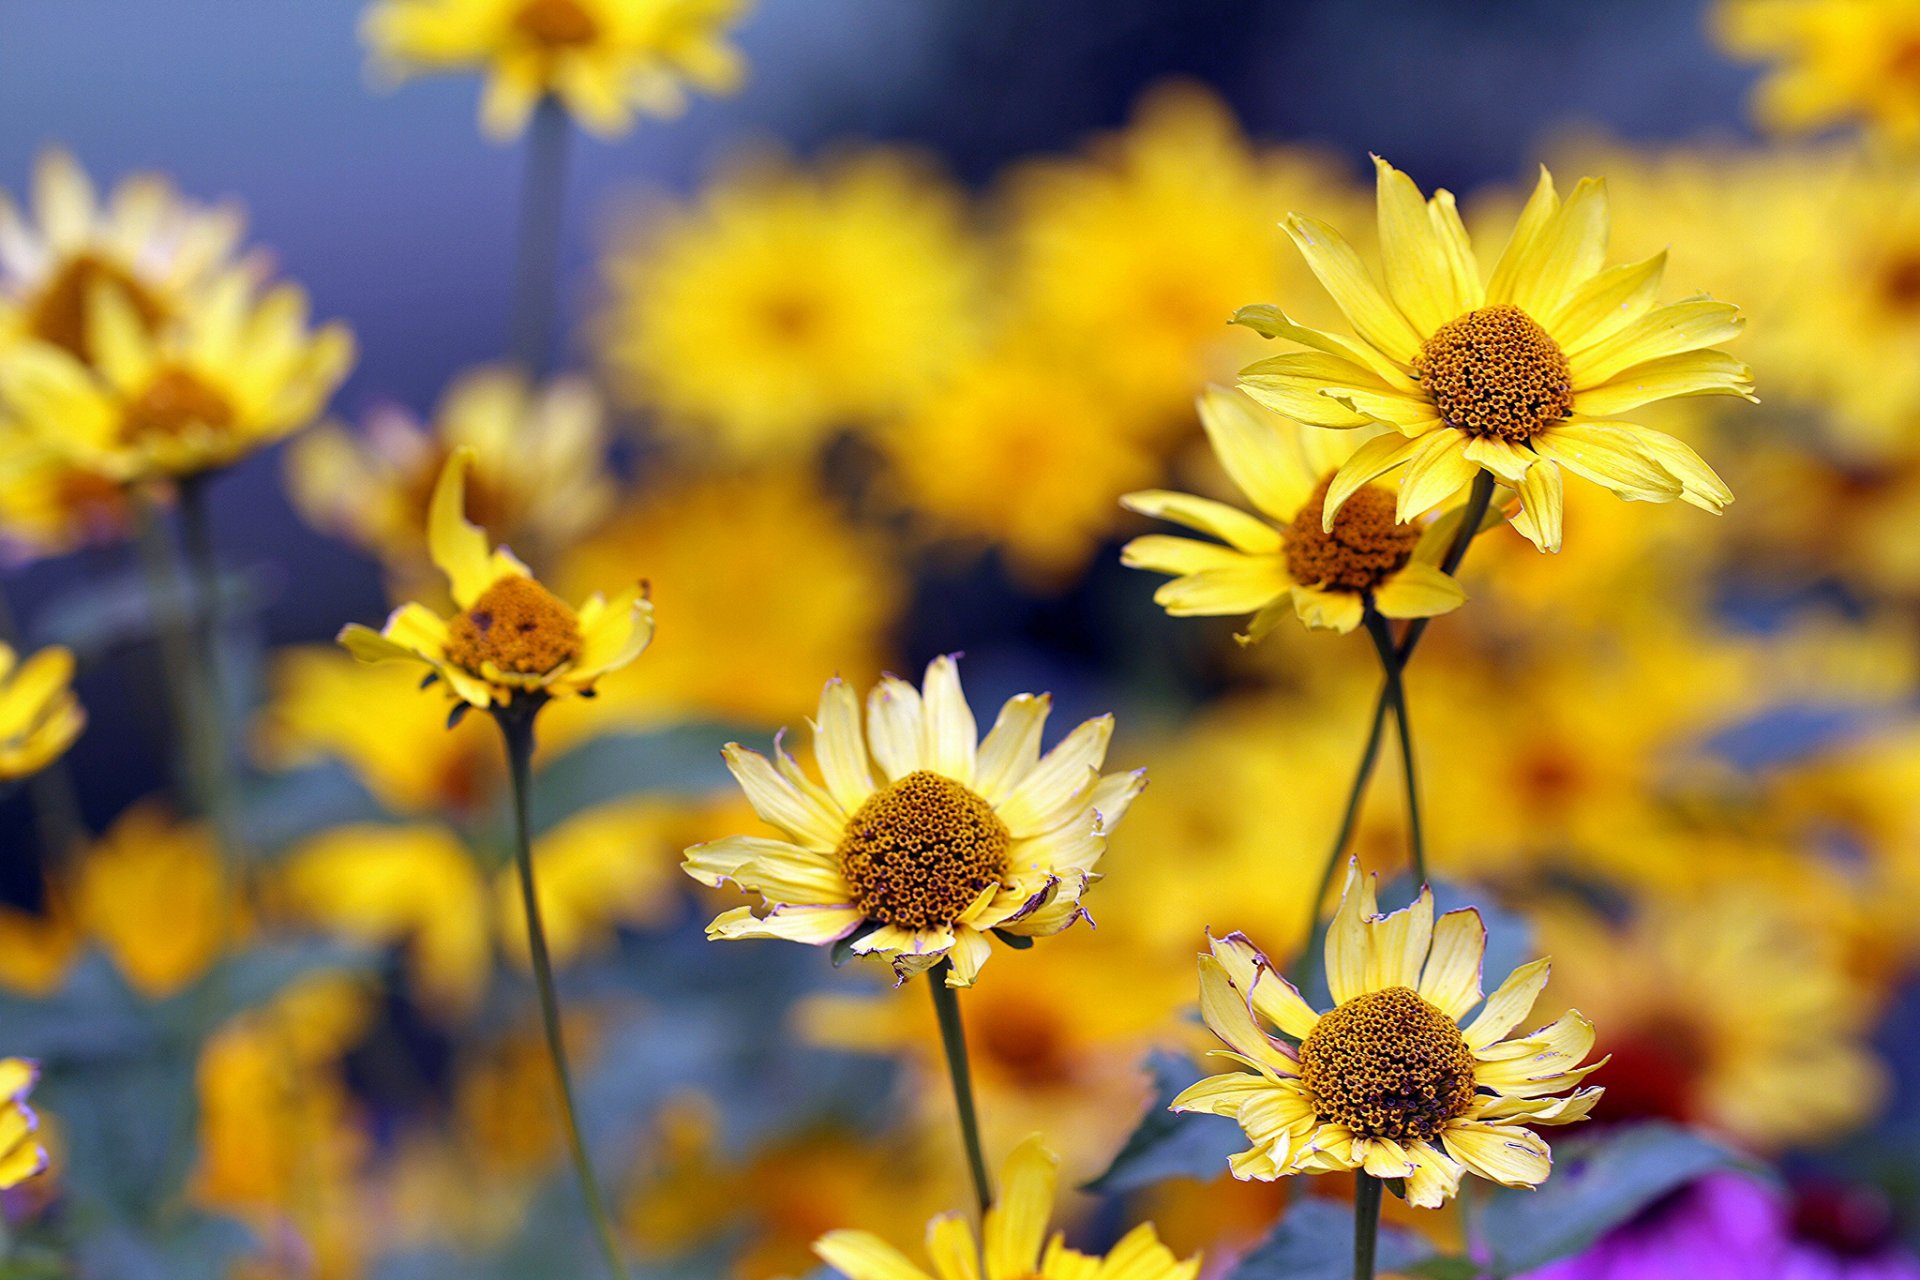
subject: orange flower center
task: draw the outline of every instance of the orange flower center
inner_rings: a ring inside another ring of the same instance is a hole
[[[158,372],[136,399],[128,404],[120,427],[123,442],[135,445],[145,441],[176,440],[197,429],[220,433],[232,426],[236,415],[231,401],[221,392],[187,369],[172,367]]]
[[[600,35],[600,23],[579,0],[526,0],[513,17],[514,29],[532,43],[551,50],[580,47],[593,43]]]
[[[90,298],[98,286],[118,287],[145,328],[151,333],[166,316],[166,310],[159,300],[124,270],[90,254],[83,253],[68,259],[38,293],[28,309],[25,326],[34,337],[59,347],[90,365],[94,358],[89,319]]]
[[[1004,877],[1011,838],[1006,825],[983,798],[953,780],[928,770],[917,770],[877,791],[857,810],[848,823],[838,849],[842,872],[852,890],[852,901],[869,919],[911,930],[948,927],[983,891]]]
[[[1438,328],[1415,357],[1415,369],[1444,423],[1475,437],[1495,436],[1522,443],[1573,412],[1570,366],[1566,356],[1554,339],[1523,310],[1510,304],[1495,304],[1468,313]]]
[[[1406,564],[1420,536],[1418,527],[1395,523],[1395,495],[1379,486],[1365,485],[1351,495],[1336,514],[1331,531],[1322,530],[1324,507],[1332,476],[1323,479],[1283,533],[1284,547],[1288,574],[1296,583],[1332,590],[1357,592],[1371,590]]]
[[[486,589],[467,611],[453,619],[448,628],[447,655],[455,663],[474,674],[482,674],[487,663],[499,671],[516,675],[544,675],[580,657],[584,645],[578,619],[574,611],[529,577],[514,575],[502,578]]]
[[[1408,987],[1395,986],[1356,997],[1323,1016],[1300,1047],[1301,1079],[1312,1095],[1319,1120],[1344,1125],[1363,1136],[1407,1140],[1429,1140],[1469,1107],[1475,1095],[1474,1056],[1455,1022]]]

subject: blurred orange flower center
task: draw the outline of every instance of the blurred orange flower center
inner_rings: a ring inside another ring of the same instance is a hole
[[[26,327],[35,337],[65,350],[88,364],[94,359],[89,320],[90,300],[97,288],[110,287],[120,291],[140,321],[151,332],[167,314],[159,300],[123,269],[91,254],[83,253],[68,259],[41,289],[29,308]]]
[[[1365,485],[1352,494],[1336,514],[1331,531],[1322,530],[1324,507],[1332,477],[1323,479],[1284,532],[1284,549],[1289,577],[1302,585],[1355,592],[1369,590],[1406,564],[1419,538],[1419,528],[1395,522],[1395,495],[1378,486]]]
[[[1573,412],[1570,366],[1567,357],[1548,332],[1516,305],[1496,304],[1469,312],[1435,330],[1414,359],[1415,369],[1446,424],[1476,437],[1496,436],[1516,443],[1525,441]]]
[[[852,890],[852,902],[870,919],[912,930],[949,926],[986,888],[999,883],[1005,872],[1011,837],[1006,825],[983,798],[953,780],[928,770],[917,770],[869,796],[851,818],[838,848],[843,874]]]
[[[189,370],[171,366],[161,370],[150,380],[145,388],[127,407],[121,427],[122,438],[128,443],[181,438],[196,429],[223,431],[232,425],[235,415],[233,406],[226,396]]]
[[[600,35],[600,23],[578,0],[527,0],[512,19],[515,30],[533,43],[552,49],[575,47],[591,44]]]
[[[1430,1140],[1439,1134],[1449,1120],[1463,1113],[1475,1097],[1474,1056],[1454,1021],[1409,988],[1396,986],[1358,996],[1323,1016],[1300,1048],[1301,1077],[1313,1097],[1320,1120],[1350,1127],[1357,1135],[1395,1139]]]
[[[499,671],[519,675],[544,675],[581,656],[583,642],[578,618],[574,611],[531,578],[510,574],[487,588],[467,611],[453,619],[448,628],[447,655],[454,663],[479,675],[488,663]]]

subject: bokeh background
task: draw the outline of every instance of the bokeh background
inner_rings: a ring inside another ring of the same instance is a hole
[[[553,717],[539,819],[593,1141],[637,1257],[659,1275],[804,1275],[820,1231],[864,1225],[905,1244],[965,1194],[931,1019],[918,991],[780,944],[706,944],[699,926],[724,905],[675,870],[684,845],[753,827],[717,751],[803,722],[828,676],[866,683],[956,651],[977,711],[1021,690],[1052,690],[1058,726],[1114,711],[1114,763],[1152,776],[1087,903],[1099,925],[996,957],[968,1002],[992,1153],[1039,1129],[1076,1185],[1098,1175],[1203,1041],[1189,1014],[1202,930],[1246,929],[1277,956],[1296,952],[1376,679],[1362,641],[1294,630],[1242,650],[1230,622],[1167,619],[1116,551],[1145,527],[1116,498],[1154,484],[1217,490],[1191,400],[1262,350],[1221,323],[1242,302],[1328,312],[1275,223],[1300,208],[1370,239],[1370,151],[1460,196],[1480,237],[1499,237],[1542,160],[1613,183],[1617,261],[1673,245],[1668,287],[1741,302],[1762,406],[1686,404],[1659,417],[1717,464],[1740,498],[1726,516],[1570,495],[1566,552],[1547,559],[1501,529],[1468,562],[1469,608],[1439,623],[1410,674],[1434,864],[1452,898],[1486,905],[1507,958],[1555,954],[1550,1004],[1584,1008],[1614,1057],[1598,1130],[1654,1119],[1693,1127],[1747,1161],[1705,1185],[1647,1182],[1620,1232],[1729,1202],[1825,1275],[1914,1275],[1920,1027],[1915,692],[1920,487],[1920,166],[1874,139],[1778,140],[1753,125],[1758,68],[1731,58],[1694,5],[759,0],[737,30],[747,85],[613,142],[576,138],[567,179],[558,364],[599,428],[549,475],[504,451],[488,523],[572,595],[641,575],[652,582],[661,639],[589,712]],[[234,197],[277,267],[356,332],[360,356],[321,427],[218,478],[213,529],[233,590],[224,668],[247,761],[248,898],[211,889],[205,831],[175,810],[158,663],[127,546],[17,547],[3,586],[25,642],[73,646],[92,725],[64,762],[89,840],[53,851],[26,788],[0,800],[0,1048],[40,1055],[54,1171],[10,1201],[19,1275],[359,1278],[585,1275],[593,1265],[557,1138],[507,879],[498,745],[479,722],[443,731],[444,704],[329,648],[343,622],[374,622],[421,584],[418,475],[377,490],[338,478],[319,453],[407,415],[431,422],[449,386],[505,349],[522,149],[480,137],[468,77],[371,89],[353,0],[11,0],[0,12],[0,186],[22,197],[43,148],[68,147],[100,184],[155,169],[198,198]],[[1231,1275],[1298,1192],[1215,1177],[1233,1136],[1202,1126],[1060,1211],[1077,1239],[1098,1245],[1141,1217]],[[1398,782],[1383,772],[1354,845],[1365,866],[1397,874],[1404,840]],[[1461,1219],[1391,1208],[1395,1221],[1453,1251]]]

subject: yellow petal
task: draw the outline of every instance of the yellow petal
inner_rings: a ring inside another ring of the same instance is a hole
[[[1206,498],[1164,490],[1150,490],[1126,494],[1121,503],[1131,510],[1152,518],[1165,519],[1219,538],[1242,552],[1257,555],[1277,553],[1282,547],[1281,534],[1267,523],[1232,506]]]
[[[961,687],[957,664],[951,655],[941,655],[930,662],[923,680],[924,735],[923,756],[927,768],[968,786],[972,785],[978,740],[977,724]]]
[[[1609,230],[1609,215],[1606,189],[1603,180],[1584,177],[1532,244],[1514,276],[1508,300],[1536,319],[1560,311],[1574,291],[1598,273],[1604,263]]]
[[[1410,365],[1420,346],[1420,337],[1408,320],[1380,291],[1355,250],[1334,228],[1318,220],[1291,213],[1282,224],[1316,275],[1361,339],[1401,366]]]
[[[935,1280],[909,1262],[901,1252],[870,1232],[845,1230],[829,1232],[814,1243],[813,1251],[825,1262],[850,1280]]]
[[[1456,1022],[1482,999],[1482,975],[1487,933],[1479,912],[1471,907],[1446,913],[1435,923],[1431,951],[1416,990],[1427,1001]]]
[[[1455,578],[1443,573],[1436,565],[1414,558],[1382,582],[1374,591],[1374,607],[1383,616],[1393,618],[1417,618],[1438,616],[1457,608],[1467,600],[1466,593]]]
[[[986,1274],[997,1277],[1013,1277],[1031,1274],[1037,1264],[1051,1212],[1058,1173],[1058,1157],[1046,1149],[1038,1133],[1024,1140],[1008,1157],[1003,1168],[998,1196],[984,1220],[983,1237]]]
[[[1537,464],[1530,469],[1516,487],[1521,503],[1521,512],[1511,520],[1512,526],[1543,552],[1557,553],[1562,545],[1563,484],[1558,466]]]
[[[823,688],[814,729],[815,754],[827,789],[847,813],[852,814],[875,790],[869,766],[857,695],[849,684],[836,677]]]
[[[1550,962],[1543,958],[1516,969],[1488,999],[1485,1006],[1473,1020],[1461,1029],[1468,1046],[1478,1051],[1504,1038],[1526,1017],[1546,984],[1550,971]]]
[[[1288,433],[1298,439],[1299,429],[1277,418],[1239,392],[1210,385],[1198,400],[1199,417],[1213,451],[1232,483],[1262,512],[1280,523],[1289,522],[1320,479],[1320,474],[1309,471],[1299,450],[1285,447]]]
[[[1679,497],[1683,485],[1648,455],[1632,429],[1595,423],[1565,422],[1534,436],[1530,443],[1539,455],[1629,500],[1663,502]]]
[[[485,533],[466,519],[464,508],[465,474],[473,458],[472,450],[463,447],[451,453],[435,486],[430,505],[428,538],[430,556],[436,566],[447,575],[453,600],[465,610],[494,582],[512,573],[526,574],[526,568],[503,549],[498,555],[490,554]]]
[[[1376,196],[1379,238],[1388,295],[1419,335],[1427,335],[1471,308],[1471,303],[1458,294],[1447,245],[1443,244],[1422,193],[1412,179],[1377,156],[1372,157],[1376,170]]]
[[[1448,1153],[1477,1174],[1502,1185],[1516,1188],[1537,1186],[1551,1173],[1551,1155],[1544,1141],[1528,1130],[1512,1126],[1483,1124],[1469,1121],[1456,1121],[1443,1131],[1442,1140]]]

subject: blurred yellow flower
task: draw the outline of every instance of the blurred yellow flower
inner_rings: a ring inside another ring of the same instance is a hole
[[[55,443],[40,439],[15,422],[0,420],[0,563],[23,563],[124,541],[133,528],[133,506],[122,486],[106,473],[69,458]]]
[[[840,157],[812,171],[770,154],[749,157],[709,184],[695,207],[663,210],[623,231],[602,265],[608,297],[598,321],[599,340],[620,392],[633,404],[657,413],[659,429],[684,442],[739,456],[791,452],[898,411],[929,392],[974,345],[982,282],[980,252],[969,234],[963,197],[946,179],[917,157],[891,150],[871,150]]]
[[[1036,160],[1011,169],[999,193],[1008,232],[1010,306],[1026,319],[1023,341],[1107,387],[1108,398],[1166,429],[1185,425],[1183,409],[1196,385],[1231,372],[1258,354],[1256,341],[1225,322],[1248,296],[1306,297],[1312,279],[1274,227],[1270,210],[1313,203],[1343,215],[1360,211],[1357,194],[1344,170],[1319,154],[1296,148],[1252,149],[1220,98],[1200,85],[1176,81],[1146,93],[1126,129],[1096,139],[1084,155]]]
[[[1193,1280],[1200,1273],[1200,1256],[1180,1260],[1160,1242],[1151,1223],[1142,1223],[1124,1235],[1102,1259],[1066,1247],[1062,1233],[1047,1237],[1057,1180],[1057,1159],[1035,1134],[1012,1151],[1002,1170],[998,1199],[985,1213],[978,1238],[966,1215],[945,1213],[928,1224],[926,1246],[934,1271],[924,1271],[881,1237],[865,1231],[837,1230],[816,1241],[815,1253],[849,1280],[959,1280],[983,1276],[985,1280]]]
[[[1594,1045],[1594,1025],[1575,1011],[1533,1032],[1512,1036],[1547,982],[1549,962],[1539,959],[1516,970],[1483,1003],[1482,968],[1488,934],[1476,909],[1434,915],[1432,892],[1424,887],[1411,907],[1380,915],[1372,879],[1351,870],[1326,940],[1326,970],[1335,1008],[1318,1013],[1242,934],[1209,939],[1209,953],[1200,957],[1200,1006],[1208,1027],[1228,1048],[1217,1052],[1252,1069],[1207,1077],[1175,1098],[1172,1110],[1229,1116],[1239,1122],[1253,1146],[1229,1160],[1235,1177],[1260,1180],[1350,1168],[1380,1179],[1406,1179],[1406,1200],[1415,1207],[1437,1208],[1454,1195],[1467,1171],[1512,1188],[1538,1186],[1552,1170],[1548,1145],[1527,1127],[1585,1120],[1603,1089],[1576,1086],[1605,1062],[1580,1065]],[[1469,1022],[1459,1021],[1478,1005],[1482,1011]],[[1263,1021],[1295,1042],[1277,1039]]]
[[[1764,127],[1787,133],[1816,131],[1841,123],[1861,123],[1901,145],[1920,141],[1920,4],[1910,0],[1718,0],[1713,13],[1715,33],[1728,52],[1745,59],[1770,64],[1771,70],[1755,90],[1754,109]]]
[[[715,93],[731,92],[742,79],[743,63],[726,36],[750,6],[749,0],[377,0],[365,11],[361,31],[377,73],[394,78],[472,69],[487,75],[480,111],[482,130],[497,140],[519,135],[537,104],[545,97],[556,98],[582,127],[606,138],[626,133],[635,115],[674,116],[684,110],[688,87]]]
[[[616,489],[607,463],[605,413],[597,394],[583,377],[563,376],[536,387],[514,366],[484,366],[464,372],[451,382],[427,425],[392,405],[367,415],[358,434],[331,422],[304,434],[287,451],[288,492],[308,522],[374,555],[404,585],[413,585],[427,568],[417,532],[426,523],[431,492],[451,453],[463,446],[473,451],[465,502],[476,523],[536,563],[544,563],[595,527],[612,510]]]
[[[75,910],[84,930],[105,950],[128,983],[141,994],[157,1000],[177,993],[202,976],[217,959],[235,923],[236,910],[213,839],[200,825],[176,821],[154,802],[143,802],[124,812],[84,855],[75,877]]]
[[[39,1066],[32,1061],[16,1057],[0,1059],[0,1190],[8,1190],[45,1171],[48,1164],[47,1152],[36,1138],[40,1121],[26,1099],[38,1078]]]
[[[92,296],[102,285],[117,288],[146,329],[155,329],[185,308],[187,298],[231,263],[245,225],[241,213],[232,206],[210,207],[183,199],[165,178],[144,174],[122,180],[103,205],[86,173],[66,150],[48,147],[36,160],[31,217],[0,194],[0,348],[22,339],[51,344],[86,364],[98,356]]]
[[[436,485],[430,506],[428,544],[433,563],[446,574],[458,613],[442,619],[423,604],[409,603],[395,610],[380,633],[353,623],[340,632],[339,642],[362,661],[421,663],[443,682],[455,702],[483,708],[513,704],[515,697],[545,699],[592,693],[598,679],[635,661],[651,639],[654,613],[639,583],[609,601],[596,594],[573,610],[544,588],[505,547],[489,552],[487,534],[464,517],[464,480],[473,454],[462,447],[452,453]]]
[[[1242,371],[1240,386],[1258,401],[1312,426],[1346,428],[1381,422],[1395,429],[1363,444],[1341,468],[1326,498],[1323,529],[1361,486],[1403,467],[1397,516],[1406,520],[1451,497],[1484,469],[1515,489],[1522,507],[1513,525],[1544,552],[1560,548],[1563,467],[1629,500],[1666,502],[1677,498],[1717,513],[1733,496],[1690,446],[1616,415],[1673,397],[1722,394],[1751,397],[1751,371],[1711,345],[1735,336],[1743,325],[1735,306],[1702,299],[1655,307],[1666,254],[1627,266],[1605,268],[1609,216],[1604,183],[1586,178],[1563,204],[1545,168],[1505,250],[1484,283],[1451,193],[1441,190],[1429,202],[1407,176],[1376,157],[1380,238],[1387,279],[1384,293],[1349,242],[1325,222],[1289,213],[1284,226],[1357,335],[1357,341],[1301,326],[1275,306],[1244,307],[1235,319],[1269,338],[1285,338],[1310,350],[1259,361]]]
[[[888,559],[885,536],[851,525],[802,468],[779,467],[677,482],[641,493],[610,525],[568,554],[555,575],[556,587],[571,595],[645,566],[652,595],[673,621],[631,675],[604,688],[593,708],[607,719],[638,724],[704,715],[774,725],[806,713],[817,700],[820,671],[873,672],[891,652],[887,640],[906,599],[905,575]]]
[[[43,905],[38,912],[11,905],[0,905],[0,989],[41,1000],[61,989],[82,943],[79,927],[59,885],[49,880],[42,889]]]
[[[1015,340],[994,353],[960,368],[943,389],[875,437],[892,462],[897,486],[888,492],[931,537],[984,542],[1001,550],[1015,579],[1032,590],[1058,590],[1079,573],[1116,521],[1115,494],[1155,477],[1158,466],[1140,439],[1134,416],[1109,392],[1062,362],[1034,358]]]
[[[605,953],[615,944],[615,926],[639,927],[662,924],[674,916],[680,902],[668,838],[688,825],[686,807],[678,801],[635,797],[578,814],[539,837],[534,850],[540,908],[553,963],[564,966],[587,954]],[[503,871],[495,881],[495,908],[504,949],[522,968],[528,964],[526,925],[515,877]]]
[[[58,645],[39,650],[22,662],[13,648],[0,642],[0,780],[17,779],[38,771],[67,751],[85,726],[86,716],[71,688],[74,666],[73,653]]]
[[[1079,900],[1093,880],[1109,834],[1145,783],[1144,771],[1101,776],[1113,717],[1088,719],[1043,758],[1039,751],[1051,698],[1023,693],[1008,700],[986,740],[981,740],[951,656],[929,663],[922,689],[888,675],[869,693],[864,729],[859,701],[851,687],[837,678],[824,687],[814,728],[814,751],[826,785],[811,780],[776,740],[775,762],[731,743],[726,762],[759,816],[783,838],[731,837],[687,849],[687,874],[710,886],[730,882],[765,899],[764,914],[747,905],[725,912],[707,927],[709,939],[783,938],[822,946],[849,937],[855,954],[888,956],[901,979],[949,961],[948,986],[970,986],[991,950],[988,931],[1035,938],[1063,931],[1084,913]],[[869,761],[881,767],[877,785]]]
[[[1254,615],[1242,640],[1261,641],[1289,613],[1306,625],[1348,632],[1359,626],[1368,607],[1389,618],[1430,617],[1456,609],[1467,597],[1456,581],[1439,568],[1458,522],[1435,521],[1425,529],[1397,522],[1392,492],[1368,483],[1353,489],[1329,518],[1322,515],[1342,468],[1357,450],[1382,437],[1364,428],[1340,434],[1305,427],[1265,412],[1239,394],[1215,386],[1201,396],[1198,411],[1219,464],[1265,519],[1209,498],[1162,490],[1129,493],[1120,500],[1129,509],[1210,534],[1218,543],[1156,534],[1133,539],[1122,551],[1123,564],[1175,576],[1153,596],[1172,616]]]
[[[180,302],[182,311],[157,328],[143,317],[134,295],[115,281],[95,281],[85,300],[94,359],[90,365],[52,341],[26,341],[0,353],[0,395],[24,427],[40,440],[56,446],[76,465],[123,482],[159,476],[189,476],[225,466],[313,421],[354,359],[351,333],[337,321],[309,333],[306,295],[298,286],[282,282],[263,293],[252,272],[235,268]]]

